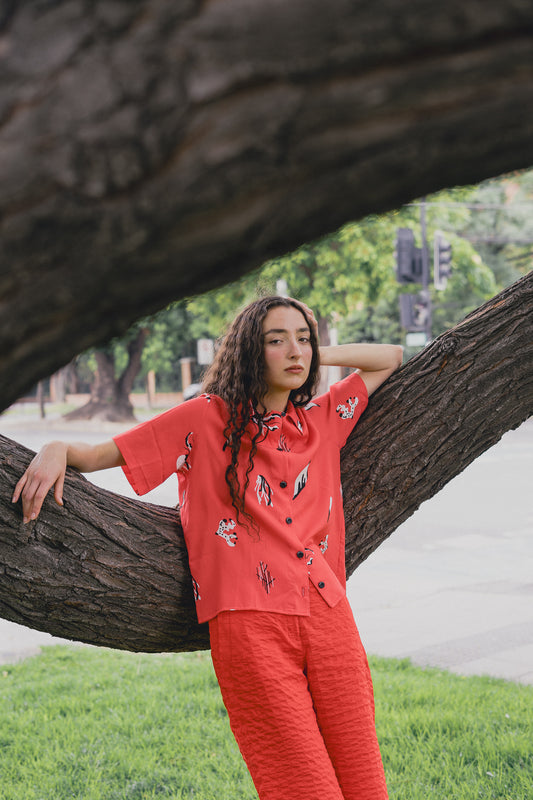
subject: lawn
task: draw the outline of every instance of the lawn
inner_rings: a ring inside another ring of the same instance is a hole
[[[51,647],[19,664],[0,666],[0,800],[123,800],[159,798],[213,800],[252,800],[257,796],[232,737],[208,653],[139,655],[94,648]],[[462,678],[442,671],[417,669],[405,661],[373,658],[371,662],[376,694],[377,725],[391,797],[403,800],[498,798],[502,800],[526,800],[533,796],[533,688],[487,678]]]

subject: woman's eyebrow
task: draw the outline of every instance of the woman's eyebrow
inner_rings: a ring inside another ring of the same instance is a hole
[[[288,329],[270,329],[263,334],[264,336],[275,333],[288,333]],[[307,326],[303,327],[296,330],[296,333],[300,333],[309,332],[310,328]]]

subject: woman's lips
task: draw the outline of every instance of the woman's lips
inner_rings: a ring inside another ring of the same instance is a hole
[[[286,368],[286,370],[284,371],[290,372],[299,373],[303,371],[303,367],[299,366],[293,366],[295,367]]]

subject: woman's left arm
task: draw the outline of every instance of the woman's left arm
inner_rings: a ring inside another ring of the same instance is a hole
[[[365,343],[354,343],[319,347],[321,365],[355,368],[364,382],[369,396],[402,364],[403,354],[403,349],[401,345]],[[308,319],[309,325],[313,328],[318,340],[318,324],[312,309],[300,300],[296,300],[303,308]]]
[[[363,343],[346,344],[320,347],[320,361],[322,365],[356,368],[365,384],[370,395],[401,365],[403,356],[403,349],[400,345]]]

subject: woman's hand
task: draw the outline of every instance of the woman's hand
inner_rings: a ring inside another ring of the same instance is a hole
[[[401,365],[403,357],[403,349],[400,345],[369,343],[354,343],[320,347],[320,360],[322,365],[343,366],[358,369],[359,373],[367,388],[369,396]]]
[[[65,443],[57,441],[45,445],[34,458],[25,472],[16,485],[12,499],[13,504],[22,496],[23,516],[23,523],[35,520],[40,512],[44,500],[50,489],[54,486],[54,498],[59,505],[63,505],[63,490],[67,461],[67,453],[68,447]]]
[[[99,444],[91,445],[83,443],[66,443],[57,441],[46,444],[35,457],[15,487],[12,502],[17,502],[22,495],[23,513],[24,524],[37,518],[48,491],[53,487],[55,500],[59,505],[63,505],[63,489],[66,469],[68,465],[82,472],[91,472],[125,465],[125,462],[119,449],[113,439]]]
[[[307,318],[310,327],[314,330],[317,342],[318,342],[319,338],[318,323],[313,312],[303,301],[292,298],[287,299],[293,300],[303,309]]]

